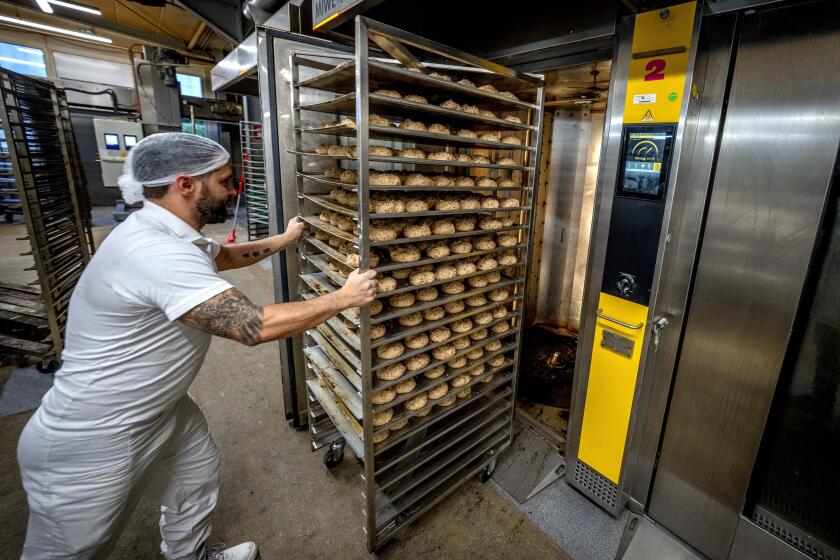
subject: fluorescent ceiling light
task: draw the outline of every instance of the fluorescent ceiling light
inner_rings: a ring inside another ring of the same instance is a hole
[[[53,13],[53,9],[52,8],[47,0],[35,0],[38,6],[43,12],[48,13]]]
[[[6,62],[37,67],[44,68],[45,64],[40,62],[30,61],[14,58],[12,57],[0,56],[0,62]]]
[[[46,0],[47,4],[52,4],[88,13],[99,16],[101,16],[101,12],[99,9],[92,6],[59,0]],[[39,6],[41,4],[39,1]]]
[[[21,19],[0,15],[0,22],[6,22],[12,25],[22,27],[26,27],[54,33],[102,43],[111,44],[112,40],[109,38],[87,33],[80,32]]]

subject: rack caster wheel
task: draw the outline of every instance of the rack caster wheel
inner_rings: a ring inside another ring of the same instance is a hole
[[[48,361],[40,362],[36,364],[36,369],[41,373],[47,374],[51,374],[55,372],[59,369],[59,365],[57,361],[53,360]]]
[[[324,464],[328,469],[332,469],[339,465],[343,461],[345,444],[343,440],[338,440],[340,441],[333,442],[323,457]]]
[[[487,482],[492,477],[493,469],[490,464],[483,469],[476,475],[478,481],[483,484]]]

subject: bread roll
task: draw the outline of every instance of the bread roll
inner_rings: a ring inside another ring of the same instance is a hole
[[[422,159],[426,159],[426,154],[423,150],[415,149],[405,149],[399,151],[398,156],[403,158]]]
[[[358,176],[356,170],[344,170],[341,174],[339,180],[343,183],[350,184],[354,184],[358,182]]]
[[[412,273],[409,279],[409,284],[417,286],[431,283],[435,281],[435,273],[428,271],[418,272]]]
[[[437,343],[442,342],[449,339],[452,334],[449,328],[444,326],[445,327],[437,327],[431,331],[429,337],[431,341]]]
[[[419,249],[412,245],[403,245],[389,248],[389,253],[391,260],[396,263],[407,263],[419,261],[421,257]]]
[[[398,99],[402,99],[403,96],[398,92],[394,90],[383,89],[379,89],[372,92],[373,94],[377,95],[390,97]]]
[[[496,165],[503,165],[512,166],[517,165],[517,163],[513,158],[509,157],[502,157],[496,161]],[[503,185],[506,186],[515,186],[511,184],[512,185]]]
[[[518,116],[511,114],[507,114],[502,117],[504,121],[520,124],[522,123],[522,121]]]
[[[461,110],[461,105],[453,100],[449,99],[440,104],[441,107],[446,109],[453,110]]]
[[[428,257],[433,259],[442,258],[449,256],[451,251],[449,246],[444,242],[434,244],[426,249],[426,253]]]
[[[502,348],[502,343],[499,339],[489,343],[484,346],[485,350],[489,352],[493,352],[498,350]]]
[[[439,123],[434,123],[428,126],[428,133],[433,133],[438,134],[447,135],[451,134],[449,127]]]
[[[406,176],[405,181],[405,185],[410,186],[430,186],[433,184],[431,179],[425,175],[417,173],[413,173]]]
[[[446,294],[450,295],[454,295],[462,293],[466,289],[463,283],[459,281],[452,281],[446,283],[441,286],[441,290]]]
[[[404,406],[406,410],[413,411],[419,410],[427,405],[428,398],[426,393],[422,393],[404,402]]]
[[[459,369],[467,365],[468,361],[464,356],[460,356],[451,360],[446,365],[452,369]],[[459,339],[462,340],[469,340],[467,339]]]
[[[475,186],[475,182],[473,178],[468,176],[460,176],[455,178],[455,185],[461,187],[471,187]]]
[[[497,183],[494,179],[487,177],[481,177],[477,182],[477,186],[484,187],[497,187]]]
[[[428,391],[428,395],[429,399],[434,400],[440,399],[446,395],[449,389],[448,384],[444,382],[432,388]]]
[[[456,82],[457,83],[464,86],[471,87],[475,87],[475,84],[471,81],[468,79],[464,78]]]
[[[428,75],[430,76],[441,80],[452,82],[452,78],[450,76],[436,72],[432,72]]]
[[[473,245],[469,241],[463,240],[454,240],[449,246],[450,250],[452,254],[467,254],[473,251]]]
[[[425,212],[429,210],[428,204],[425,200],[418,198],[409,198],[405,200],[405,210],[408,212]]]
[[[432,352],[433,357],[437,360],[447,360],[453,357],[456,353],[456,349],[452,346],[448,344],[443,345],[433,349]]]
[[[377,355],[380,359],[387,360],[396,358],[402,355],[406,351],[404,346],[401,342],[397,341],[380,346],[376,350]]]
[[[485,84],[478,87],[479,90],[494,94],[498,93],[498,91],[493,85],[489,84]]]
[[[343,170],[342,169],[333,167],[334,168],[327,168],[324,172],[324,176],[328,179],[332,179],[334,180],[339,179],[341,174]]]
[[[476,155],[472,156],[472,162],[478,164],[489,164],[491,163],[488,157],[483,155]]]
[[[409,238],[413,238],[429,236],[432,234],[430,227],[424,223],[418,224],[411,224],[406,226],[403,232],[404,237]]]
[[[493,258],[488,256],[481,259],[477,264],[477,268],[482,271],[489,271],[494,269],[498,267],[498,262]]]
[[[471,130],[467,129],[461,129],[457,131],[457,136],[461,137],[474,139],[478,137],[476,133]]]
[[[440,401],[435,404],[437,404],[442,407],[446,407],[450,406],[455,403],[457,399],[456,394],[455,396],[454,394],[450,396],[440,400]]]
[[[458,162],[468,163],[473,162],[473,158],[468,154],[458,154],[456,158]]]
[[[477,272],[477,268],[475,264],[471,262],[465,261],[458,261],[456,265],[456,270],[459,276],[465,276]]]
[[[457,274],[457,268],[450,264],[442,264],[437,267],[434,274],[436,280],[448,280],[454,278]]]
[[[504,91],[500,92],[501,96],[509,98],[514,100],[518,100],[519,98],[513,93],[509,91]]]
[[[382,426],[388,423],[393,418],[394,412],[392,408],[391,409],[387,409],[378,413],[374,414],[373,423],[374,426]]]
[[[494,319],[499,319],[503,318],[507,316],[509,312],[506,306],[502,305],[492,310],[492,314]]]
[[[504,320],[498,323],[497,323],[491,327],[492,331],[497,334],[501,334],[507,332],[511,327],[509,321]]]
[[[396,391],[391,388],[373,392],[371,396],[371,402],[375,405],[381,405],[390,402],[396,398]]]
[[[442,151],[440,152],[435,152],[427,154],[427,159],[431,160],[450,161],[456,159],[455,155],[448,152]]]
[[[482,116],[489,118],[497,118],[496,114],[492,111],[488,110],[480,110],[479,114]]]
[[[461,337],[450,342],[457,350],[464,350],[469,347],[471,343],[469,339],[465,337]]]
[[[390,429],[385,429],[378,432],[373,436],[372,440],[374,444],[379,444],[385,441],[389,437],[390,433]]]
[[[481,202],[479,198],[474,196],[468,196],[460,199],[460,209],[464,210],[481,209]],[[475,225],[476,219],[475,217],[465,217],[466,219],[470,219],[473,223],[473,230]]]
[[[478,107],[474,105],[465,104],[461,106],[461,110],[466,113],[473,114],[479,114],[479,110],[480,111]]]
[[[503,365],[505,361],[505,356],[502,354],[490,358],[487,362],[487,364],[492,367],[499,367]]]
[[[454,234],[456,230],[453,220],[444,219],[440,219],[435,221],[432,226],[432,233],[435,235],[445,235]]]
[[[373,185],[390,186],[400,185],[400,177],[394,173],[380,172],[374,172],[369,174],[369,184]]]
[[[499,200],[492,196],[487,196],[481,199],[481,207],[485,209],[494,209],[499,208],[500,205]]]
[[[413,378],[409,378],[394,386],[396,393],[401,394],[409,393],[415,389],[416,385],[416,380]]]
[[[521,145],[522,141],[518,138],[516,136],[510,135],[506,135],[508,136],[502,136],[500,140],[502,143],[514,145]]]
[[[503,288],[499,288],[501,289],[496,289],[491,291],[488,295],[489,299],[493,301],[499,302],[507,300],[509,298],[509,294],[507,290]]]
[[[399,127],[404,129],[411,130],[422,131],[424,132],[428,130],[425,124],[421,122],[408,119],[402,121],[399,125]]]
[[[498,229],[504,226],[499,219],[487,217],[480,220],[479,223],[479,228],[486,231],[490,231]]]
[[[488,311],[483,312],[479,313],[472,317],[474,322],[479,325],[484,325],[488,324],[493,321],[493,316],[492,312]]]
[[[497,131],[488,131],[482,133],[479,137],[481,140],[493,142],[500,142],[500,133]]]
[[[373,340],[379,339],[385,335],[387,330],[385,326],[381,324],[372,324],[370,327],[370,338]]]
[[[460,319],[453,322],[449,325],[452,331],[458,333],[463,333],[467,332],[473,328],[473,324],[471,318],[463,318],[465,319]]]
[[[468,285],[472,288],[482,288],[488,285],[488,281],[485,275],[481,275],[472,277],[467,280]]]
[[[444,304],[445,311],[449,314],[458,314],[464,311],[465,307],[463,301],[459,300],[454,300],[456,301],[451,301]]]
[[[399,317],[398,321],[401,326],[407,327],[411,327],[419,325],[423,322],[423,315],[419,312],[413,312],[406,315]]]
[[[445,366],[439,365],[428,370],[423,373],[424,377],[431,379],[436,379],[442,376],[445,372]]]
[[[467,398],[471,395],[471,391],[472,393],[471,387],[467,387],[462,390],[455,394],[458,399],[461,399]]]
[[[465,357],[470,360],[476,360],[481,358],[484,354],[483,348],[475,348],[466,353]]]
[[[514,246],[519,242],[516,236],[510,233],[501,233],[497,235],[496,240],[499,245],[503,247],[509,247]]]
[[[470,376],[463,374],[456,377],[449,381],[450,385],[454,388],[458,388],[467,385],[470,381]]]
[[[397,281],[393,278],[388,276],[382,275],[376,279],[377,287],[377,293],[383,293],[397,289]]]
[[[407,293],[402,293],[389,297],[389,305],[394,308],[404,308],[411,307],[415,302],[415,296],[409,292],[405,292]]]
[[[473,377],[476,377],[481,375],[485,372],[485,368],[484,364],[480,364],[473,367],[468,370],[468,374]]]
[[[404,100],[413,102],[418,103],[427,104],[428,102],[427,98],[423,96],[419,95],[415,95],[411,94],[413,95],[405,95],[403,98]]]
[[[428,335],[424,333],[420,333],[420,334],[408,337],[405,340],[405,346],[411,349],[419,349],[424,347],[429,344],[429,339]]]
[[[394,432],[399,430],[405,427],[408,423],[408,418],[399,421],[393,424],[389,427],[390,432]],[[376,435],[374,438],[374,443],[378,443],[376,441]]]
[[[476,294],[465,299],[466,305],[470,307],[480,307],[487,304],[487,301],[484,294]]]
[[[407,370],[412,372],[417,371],[425,367],[430,363],[430,359],[429,355],[425,353],[422,353],[411,357],[407,359],[403,362]]]
[[[391,126],[391,122],[386,118],[374,113],[369,113],[369,124],[376,126]]]
[[[434,287],[426,287],[428,288],[423,288],[416,291],[416,300],[423,302],[428,302],[433,301],[438,298],[438,290]]]

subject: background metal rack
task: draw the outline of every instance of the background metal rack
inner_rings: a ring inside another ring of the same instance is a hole
[[[530,255],[543,98],[543,79],[515,71],[362,17],[356,17],[355,53],[294,52],[291,56],[291,93],[294,134],[295,187],[299,214],[309,225],[310,232],[299,248],[300,297],[305,300],[336,291],[345,281],[335,262],[351,266],[338,247],[340,240],[357,252],[362,269],[368,268],[373,250],[383,257],[376,269],[382,275],[403,269],[495,255],[514,249],[518,262],[496,268],[502,279],[481,287],[468,287],[462,292],[399,309],[387,306],[391,296],[487,273],[483,271],[418,286],[400,280],[397,289],[377,296],[384,310],[372,315],[370,307],[346,311],[303,335],[310,429],[313,449],[329,446],[325,461],[331,467],[341,460],[345,443],[363,463],[363,526],[369,550],[374,550],[477,473],[489,476],[498,453],[511,443],[521,329],[521,313]],[[443,193],[455,195],[496,195],[517,198],[516,208],[410,212],[374,214],[369,207],[371,197],[380,193]],[[461,215],[506,216],[514,222],[491,231],[481,230],[372,242],[368,235],[373,220],[402,220],[418,218],[450,218]],[[515,234],[515,247],[501,247],[407,263],[385,262],[386,249],[430,241],[471,239],[500,232]],[[398,170],[414,172],[451,173],[517,179],[521,187],[377,186],[369,183],[369,172]],[[380,359],[376,352],[382,345],[505,306],[508,314],[419,349],[408,349],[395,359]],[[521,145],[368,124],[371,112],[387,118],[391,123],[408,118],[447,124],[452,130],[497,131],[520,137]],[[491,161],[506,155],[516,164],[504,165],[369,155],[372,139],[392,147],[487,154]],[[505,302],[484,298],[484,304],[414,326],[399,326],[397,318],[504,287],[509,293]],[[467,386],[449,387],[445,396],[412,411],[402,406],[406,401],[483,364],[484,372],[470,377]],[[423,367],[390,382],[377,378],[377,371],[423,353],[431,360]],[[490,344],[499,347],[429,380],[423,373]],[[440,107],[447,99],[521,117],[519,122]],[[373,404],[372,395],[409,379],[417,381],[414,389],[385,404]],[[318,154],[313,146],[323,143],[351,144],[356,146],[355,157]],[[348,185],[325,176],[325,168],[335,166],[358,171],[358,181]],[[358,227],[358,235],[320,219],[323,211],[337,212]],[[358,207],[341,206],[329,196],[336,187],[357,194]],[[470,342],[445,359],[436,359],[432,350],[459,339]],[[427,104],[372,93],[383,88],[427,97]],[[373,417],[391,407],[395,411],[386,424],[374,426]],[[480,84],[492,84],[499,91],[513,91],[517,99],[478,89]],[[368,55],[371,41],[394,59],[373,58]],[[347,116],[355,119],[356,126],[323,126],[322,121],[339,121]],[[371,340],[372,325],[389,325],[384,337]],[[430,75],[431,71],[454,76],[452,82]],[[502,355],[501,365],[492,366],[487,362]],[[446,62],[442,64],[420,63],[420,58]],[[468,77],[476,86],[456,83]],[[451,396],[455,404],[439,405]],[[373,439],[388,434],[379,444]]]
[[[269,235],[269,219],[268,196],[265,181],[265,162],[262,123],[247,121],[240,121],[240,134],[243,157],[243,170],[245,182],[244,190],[245,192],[248,235],[249,240],[261,239]]]
[[[14,180],[38,278],[39,291],[27,286],[0,284],[0,348],[16,353],[37,357],[50,369],[57,365],[63,346],[63,337],[70,297],[74,287],[91,256],[93,241],[90,225],[90,208],[84,185],[76,183],[83,179],[74,145],[64,92],[46,82],[0,68],[0,116]]]

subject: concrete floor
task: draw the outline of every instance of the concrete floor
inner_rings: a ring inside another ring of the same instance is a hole
[[[251,349],[223,339],[214,339],[202,370],[190,391],[203,409],[222,454],[222,493],[213,519],[214,539],[231,543],[253,539],[259,544],[265,560],[280,558],[330,558],[347,559],[368,557],[362,531],[359,467],[351,458],[331,472],[322,465],[321,453],[310,453],[308,432],[294,431],[284,420],[277,345],[269,343]],[[378,554],[378,558],[457,559],[562,559],[570,557],[511,501],[498,493],[492,485],[470,481],[397,537]],[[0,546],[10,558],[18,556],[26,533],[26,497],[20,485],[15,449],[20,432],[31,413],[0,418],[0,519]],[[141,502],[124,533],[114,558],[137,559],[159,558],[158,514],[153,504]],[[29,264],[15,254],[28,249],[25,242],[12,241],[25,231],[20,225],[0,225],[0,279],[17,283],[35,278],[21,270]],[[266,267],[254,266],[222,274],[256,303],[272,303],[271,277]],[[229,225],[211,227],[205,231],[222,242],[227,236]],[[103,239],[111,227],[96,227],[96,238]],[[4,383],[11,368],[0,369],[0,383]],[[239,239],[248,238],[240,231]]]

